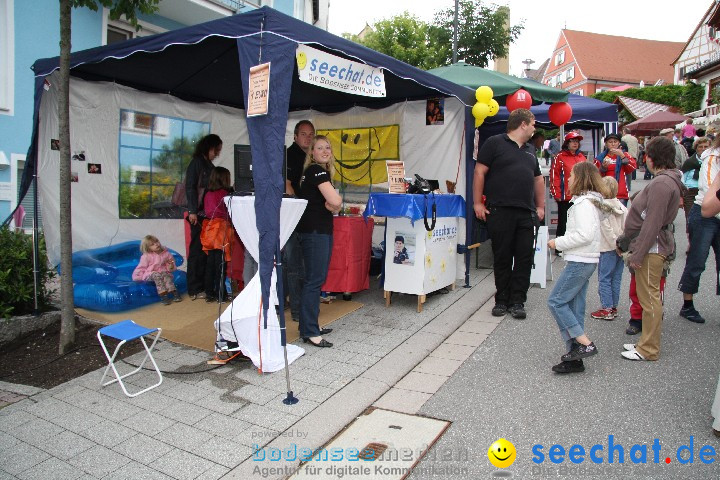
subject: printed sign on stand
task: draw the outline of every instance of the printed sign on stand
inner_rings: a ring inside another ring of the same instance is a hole
[[[404,161],[386,161],[388,184],[388,193],[406,193],[405,176]]]

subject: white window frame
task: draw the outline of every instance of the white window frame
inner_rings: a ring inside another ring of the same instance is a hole
[[[10,166],[11,170],[10,177],[10,187],[12,192],[15,192],[15,194],[10,202],[11,211],[17,207],[18,203],[17,193],[19,180],[18,175],[18,171],[21,165],[24,171],[25,166],[26,154],[19,154],[11,153],[10,157]]]
[[[559,52],[558,52],[555,57],[555,66],[561,65],[563,62],[564,64],[565,54],[564,50]]]
[[[14,60],[14,0],[0,0],[0,114],[7,115],[14,115]]]
[[[574,79],[575,77],[575,68],[576,67],[572,66],[566,71],[566,80],[569,81]]]
[[[117,20],[111,20],[109,17],[109,8],[103,8],[102,40],[102,45],[107,45],[107,33],[108,27],[114,27],[114,28],[130,32],[132,38],[147,36],[159,33],[163,33],[167,31],[166,29],[142,20],[138,20],[138,23],[142,28],[138,31],[126,20],[124,16]]]
[[[578,89],[573,91],[573,93],[577,95],[584,96],[584,90],[582,89]]]

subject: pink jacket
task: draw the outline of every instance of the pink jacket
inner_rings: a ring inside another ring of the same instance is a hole
[[[172,256],[167,249],[160,253],[149,252],[142,255],[139,263],[133,272],[132,277],[133,281],[146,281],[152,273],[157,272],[162,273],[174,271],[174,261]],[[172,262],[173,267],[169,269],[169,263]]]

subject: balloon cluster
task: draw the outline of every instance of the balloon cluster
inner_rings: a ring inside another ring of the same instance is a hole
[[[475,119],[475,128],[479,127],[484,121],[486,117],[496,115],[499,110],[499,105],[497,101],[493,99],[493,90],[488,86],[479,86],[476,91],[476,98],[477,102],[472,109],[472,114]]]

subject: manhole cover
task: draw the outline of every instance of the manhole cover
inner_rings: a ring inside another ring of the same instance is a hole
[[[317,479],[399,480],[408,476],[418,462],[444,432],[451,422],[393,412],[381,409],[375,409],[368,414],[359,417],[343,432],[328,444],[316,452],[313,459],[303,464],[291,479]]]

